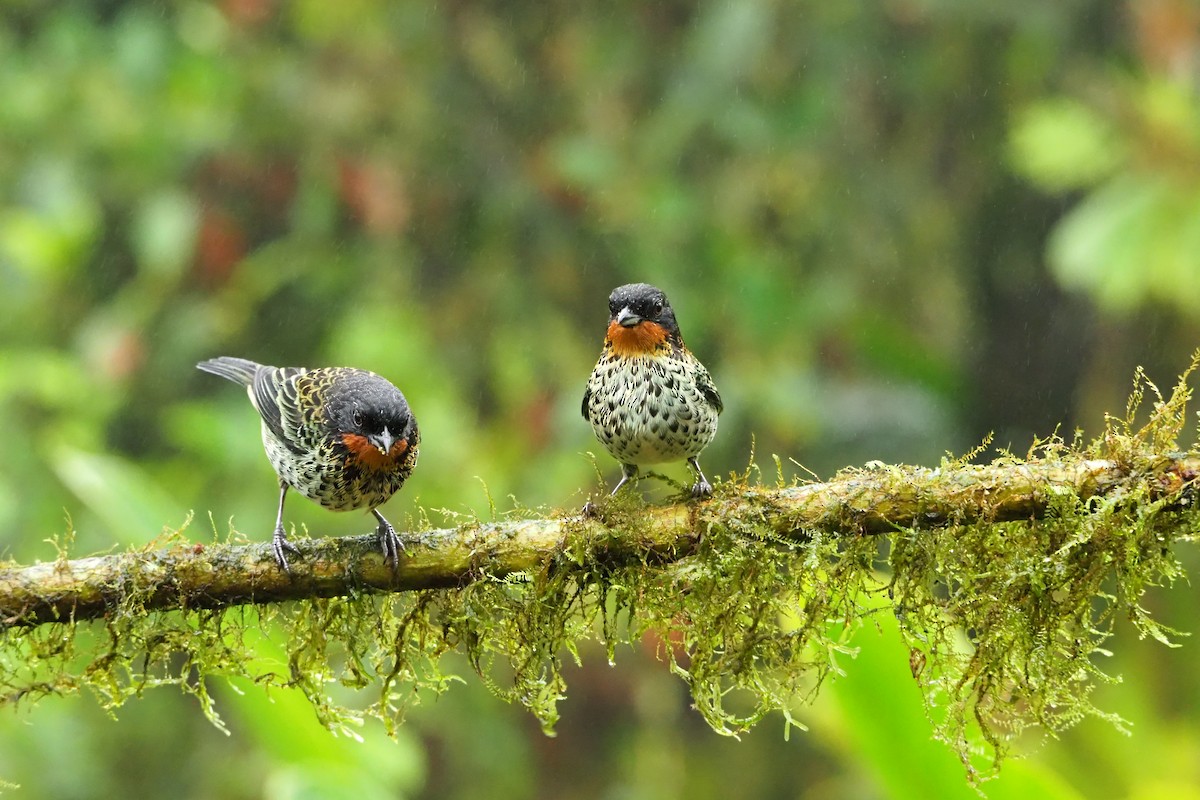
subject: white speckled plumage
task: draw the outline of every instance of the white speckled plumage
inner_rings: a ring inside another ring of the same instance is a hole
[[[610,323],[603,350],[588,381],[581,410],[599,441],[623,466],[623,476],[616,489],[637,475],[638,467],[686,459],[698,478],[691,492],[695,497],[707,497],[712,491],[696,459],[715,436],[722,402],[708,371],[684,345],[670,305],[662,291],[646,284],[633,284],[616,288],[610,298]]]
[[[401,546],[397,533],[377,508],[399,490],[416,466],[420,440],[418,426],[402,393],[386,379],[368,371],[345,367],[313,369],[273,367],[238,358],[223,357],[201,362],[197,367],[244,386],[262,421],[262,441],[269,460],[280,479],[280,494],[272,546],[279,566],[288,571],[287,553],[299,552],[286,538],[283,526],[283,505],[289,488],[333,511],[369,509],[379,522],[377,532],[384,557],[396,567]]]
[[[718,420],[717,411],[706,399],[699,387],[699,381],[711,382],[706,369],[690,352],[672,353],[668,347],[665,352],[636,356],[617,356],[608,351],[601,356],[588,382],[589,397],[587,417],[597,438],[609,453],[620,462],[640,466],[683,460],[698,456],[716,435]]]

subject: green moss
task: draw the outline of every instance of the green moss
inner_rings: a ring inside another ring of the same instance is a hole
[[[536,568],[502,576],[488,574],[486,558],[479,558],[477,578],[458,588],[395,594],[370,593],[275,606],[248,606],[212,611],[148,612],[133,573],[123,602],[100,623],[60,622],[0,633],[0,690],[7,705],[24,705],[48,694],[90,693],[111,710],[150,688],[173,686],[196,699],[203,713],[220,725],[208,688],[212,680],[242,675],[264,686],[297,686],[330,729],[350,731],[367,715],[382,719],[391,731],[419,699],[447,691],[458,677],[443,671],[442,656],[459,651],[497,696],[525,705],[551,734],[565,693],[564,660],[579,661],[580,643],[597,639],[615,661],[623,644],[653,638],[667,667],[688,685],[698,711],[718,734],[737,735],[775,711],[791,726],[790,710],[814,697],[824,680],[846,663],[849,636],[883,607],[895,615],[910,649],[914,677],[923,687],[934,732],[959,753],[970,775],[998,766],[1014,738],[1033,725],[1055,733],[1091,715],[1121,724],[1090,701],[1094,686],[1112,679],[1099,667],[1118,619],[1129,619],[1140,633],[1167,643],[1177,634],[1153,621],[1139,602],[1147,590],[1183,576],[1172,545],[1195,538],[1200,519],[1189,505],[1192,476],[1163,473],[1162,466],[1178,447],[1188,393],[1184,379],[1165,400],[1139,372],[1129,409],[1094,442],[1039,441],[1022,460],[1004,453],[996,465],[1115,460],[1128,474],[1165,476],[1085,499],[1070,490],[1055,489],[1040,520],[999,521],[955,506],[967,460],[945,459],[918,494],[910,471],[881,465],[842,474],[883,477],[892,498],[945,497],[927,516],[937,526],[900,528],[883,535],[843,532],[880,507],[838,506],[836,525],[787,531],[766,524],[772,495],[747,491],[749,474],[724,483],[703,513],[693,510],[693,535],[669,553],[657,545],[644,504],[631,495],[601,500],[598,512],[607,530],[571,521],[561,546]],[[281,644],[283,660],[265,656],[264,637]],[[1147,392],[1156,397],[1145,423],[1136,422]],[[730,513],[750,497],[758,514]]]

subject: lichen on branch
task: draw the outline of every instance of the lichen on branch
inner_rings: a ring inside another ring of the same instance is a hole
[[[0,564],[0,703],[19,706],[50,694],[91,693],[112,708],[156,686],[173,685],[196,697],[205,713],[220,725],[209,692],[209,682],[232,676],[303,690],[326,726],[346,730],[367,714],[394,726],[419,697],[451,686],[442,656],[459,651],[496,694],[527,706],[549,732],[566,689],[562,661],[580,658],[582,643],[597,639],[615,660],[620,646],[653,634],[665,664],[687,684],[699,712],[718,733],[738,734],[776,710],[785,715],[816,694],[854,630],[882,609],[894,614],[910,650],[914,679],[922,685],[937,734],[952,745],[974,777],[973,741],[983,738],[994,766],[1015,736],[1033,724],[1054,732],[1092,715],[1113,719],[1090,703],[1090,691],[1107,677],[1096,664],[1119,618],[1129,618],[1140,632],[1166,642],[1175,634],[1151,620],[1140,601],[1147,589],[1181,577],[1173,546],[1195,538],[1200,517],[1192,504],[1200,457],[1178,451],[1189,392],[1184,377],[1166,400],[1139,372],[1129,407],[1093,444],[1052,438],[1035,444],[1022,459],[1007,453],[984,465],[948,458],[936,468],[879,465],[845,470],[827,482],[765,485],[753,470],[721,483],[712,501],[651,508],[629,495],[602,502],[597,517],[543,514],[419,532],[395,573],[380,559],[372,536],[304,540],[290,576],[277,570],[267,544],[190,544],[181,533],[140,551],[27,566]],[[1140,411],[1147,390],[1155,396],[1148,414]],[[359,690],[355,705],[338,686]]]

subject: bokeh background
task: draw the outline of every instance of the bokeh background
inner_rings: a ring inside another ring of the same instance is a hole
[[[1122,412],[1135,365],[1169,387],[1200,343],[1200,6],[1193,0],[888,0],[884,2],[507,2],[5,0],[0,18],[0,553],[21,561],[47,560],[70,529],[78,555],[146,542],[190,519],[187,536],[269,535],[276,494],[251,408],[237,388],[193,369],[199,359],[231,353],[278,365],[351,364],[384,373],[404,389],[423,427],[421,467],[387,510],[392,518],[525,507],[575,508],[599,485],[578,400],[602,338],[609,290],[642,279],[669,292],[690,346],[709,366],[726,400],[720,435],[703,460],[711,478],[747,468],[753,446],[769,477],[778,453],[789,476],[879,461],[932,464],[985,438],[1023,453],[1035,435],[1099,432],[1105,411]],[[889,630],[861,632],[861,654],[801,717],[812,730],[784,738],[781,717],[735,742],[708,731],[649,644],[619,650],[616,667],[586,648],[553,740],[524,712],[493,698],[464,666],[464,684],[414,712],[394,743],[368,724],[361,743],[324,733],[301,698],[240,685],[216,687],[227,736],[172,690],[151,691],[110,718],[91,697],[47,701],[0,715],[0,778],[22,785],[16,797],[697,798],[974,797],[951,750],[931,741],[904,650]],[[1123,630],[1105,669],[1125,680],[1099,689],[1100,704],[1130,721],[1131,737],[1102,720],[1086,720],[1058,741],[1029,740],[988,796],[1200,798],[1200,677],[1192,638],[1172,650]],[[292,502],[288,518],[317,535],[363,533],[371,520]],[[1195,631],[1199,607],[1192,586],[1179,585],[1145,599],[1166,623]],[[610,482],[619,470],[602,452],[595,463]]]

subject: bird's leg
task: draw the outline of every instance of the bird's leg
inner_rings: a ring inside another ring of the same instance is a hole
[[[636,481],[638,473],[638,467],[633,464],[628,464],[622,463],[622,478],[616,485],[610,495],[615,495],[622,487],[625,483],[632,479]]]
[[[697,457],[692,457],[687,459],[687,463],[694,471],[697,479],[696,483],[692,486],[691,492],[692,498],[701,499],[711,497],[713,492],[713,488],[704,475],[699,465]]]
[[[277,515],[277,519],[272,540],[272,549],[279,567],[284,571],[291,573],[286,557],[286,552],[299,554],[299,549],[288,541],[285,534],[282,520],[284,504],[288,485],[280,481],[280,494]]]
[[[609,495],[614,496],[628,481],[632,479],[636,480],[638,473],[638,466],[631,464],[622,464],[622,477]],[[586,518],[595,518],[598,514],[598,507],[590,500],[585,503],[581,513]]]
[[[398,568],[399,553],[403,548],[398,536],[393,527],[377,509],[372,509],[372,513],[379,521],[377,532],[380,547],[387,563],[394,569]]]

